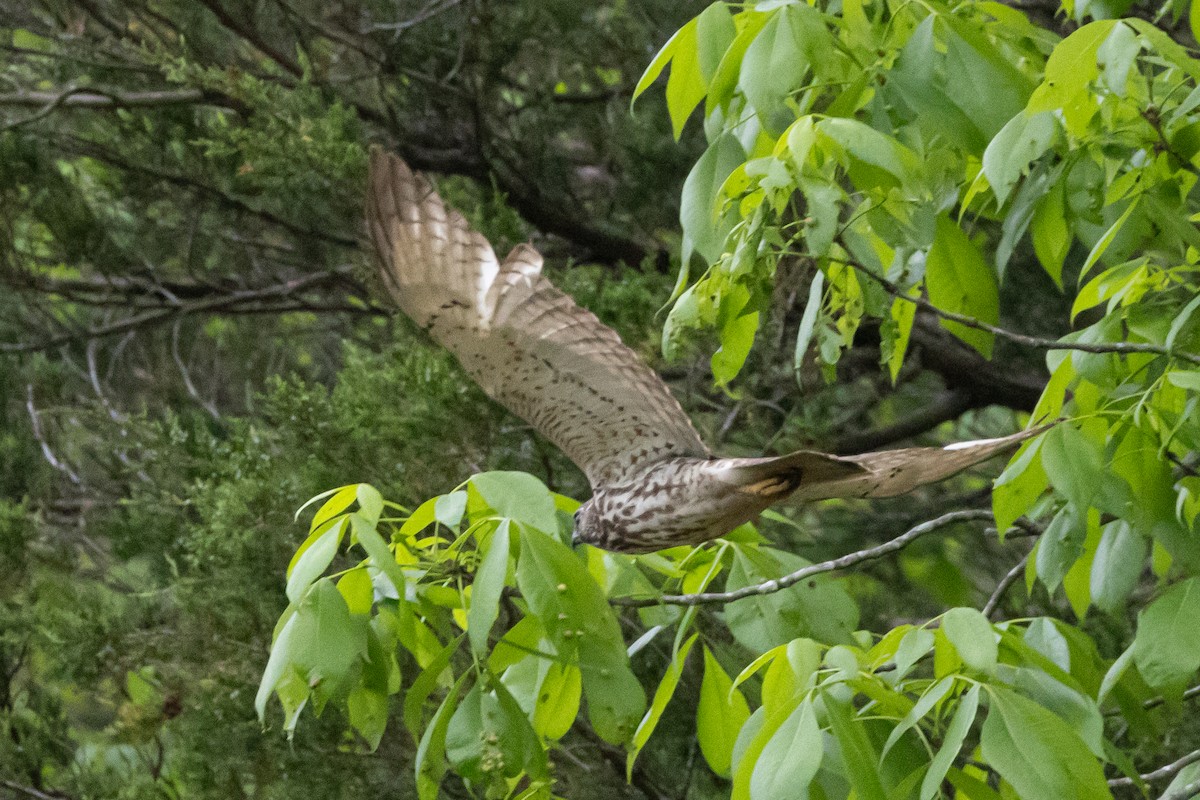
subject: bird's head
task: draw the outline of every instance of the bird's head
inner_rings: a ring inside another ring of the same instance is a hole
[[[584,543],[603,548],[603,529],[595,509],[593,500],[588,500],[574,513],[574,528],[572,536],[572,546],[574,547]]]

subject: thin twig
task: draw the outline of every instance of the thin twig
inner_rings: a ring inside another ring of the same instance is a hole
[[[1186,767],[1200,760],[1200,750],[1196,750],[1171,763],[1151,772],[1140,775],[1141,779],[1148,782],[1171,777]],[[1109,780],[1107,784],[1111,787],[1126,786],[1134,786],[1134,780],[1129,777],[1122,777]]]
[[[997,609],[1005,593],[1025,572],[1030,553],[1026,553],[1014,567],[1003,577],[981,611],[984,616],[990,618]]]
[[[815,575],[855,566],[863,562],[881,557],[900,550],[918,538],[953,523],[969,521],[980,521],[992,519],[992,511],[978,509],[971,509],[951,512],[918,525],[888,542],[827,561],[810,565],[780,578],[726,592],[717,592],[651,597],[618,597],[609,599],[613,605],[636,607],[667,605],[692,606],[717,603],[728,603],[751,596],[768,595],[787,588]]]
[[[71,87],[57,92],[41,91],[24,91],[0,94],[0,106],[38,107],[43,109],[48,106],[67,108],[80,107],[96,109],[166,106],[194,104],[210,99],[203,91],[196,89],[126,92],[117,90],[103,91],[86,88]]]
[[[27,384],[27,401],[26,406],[31,422],[31,431],[39,444],[45,459],[52,467],[61,472],[75,485],[81,485],[82,481],[78,474],[64,461],[60,460],[53,451],[43,433],[40,422],[40,416],[34,404],[32,384]]]
[[[46,350],[73,341],[98,339],[161,323],[175,316],[193,313],[210,313],[216,311],[235,311],[244,305],[258,301],[289,297],[301,291],[323,283],[341,280],[343,276],[339,273],[324,272],[292,279],[283,283],[259,289],[233,291],[226,295],[161,308],[78,332],[65,333],[37,342],[15,343],[0,343],[0,353],[22,353]]]

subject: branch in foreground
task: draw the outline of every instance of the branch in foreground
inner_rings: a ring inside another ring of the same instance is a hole
[[[899,551],[918,538],[953,523],[969,521],[983,521],[993,519],[991,510],[970,509],[951,512],[918,525],[897,537],[877,546],[845,555],[838,558],[810,565],[780,578],[726,592],[701,593],[680,595],[666,595],[645,598],[627,597],[610,598],[610,604],[632,607],[644,607],[660,605],[695,606],[705,604],[728,603],[748,597],[772,594],[815,575],[846,568]]]
[[[1186,755],[1172,763],[1140,776],[1145,781],[1152,781],[1172,777],[1186,767],[1200,760],[1200,749]],[[1110,787],[1124,786],[1134,786],[1134,781],[1128,776],[1107,781]],[[1190,797],[1193,795],[1178,795],[1182,797]]]
[[[1071,350],[1094,353],[1116,353],[1120,354],[1145,353],[1175,357],[1200,365],[1200,355],[1151,343],[1119,342],[1095,343],[1069,342],[1032,336],[1011,331],[979,320],[973,317],[942,309],[920,296],[914,297],[901,290],[899,286],[858,263],[844,259],[838,259],[856,268],[861,273],[882,286],[894,297],[910,302],[944,320],[958,323],[967,327],[987,332],[1025,346],[1047,350]]]

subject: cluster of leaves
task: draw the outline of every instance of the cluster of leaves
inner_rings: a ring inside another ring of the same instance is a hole
[[[319,713],[332,699],[368,746],[377,746],[388,722],[388,697],[403,690],[403,721],[416,746],[415,776],[421,798],[436,798],[447,768],[488,797],[552,797],[554,751],[584,708],[588,725],[602,741],[625,746],[631,771],[675,693],[694,645],[701,640],[703,671],[695,720],[699,749],[714,774],[730,779],[733,798],[840,797],[934,797],[951,785],[960,797],[990,800],[989,769],[1019,798],[1110,797],[1101,763],[1112,763],[1137,785],[1145,784],[1105,727],[1102,706],[1126,714],[1144,736],[1162,724],[1142,707],[1156,695],[1124,656],[1109,664],[1085,632],[1047,617],[994,625],[975,608],[955,608],[921,626],[900,625],[881,637],[857,630],[857,609],[839,582],[821,580],[726,605],[721,626],[699,628],[696,609],[654,605],[639,610],[640,635],[626,648],[611,601],[653,597],[670,588],[699,593],[722,581],[727,591],[780,577],[808,562],[765,546],[749,526],[714,545],[630,558],[564,544],[576,504],[524,473],[489,471],[407,513],[364,483],[326,492],[288,571],[288,599],[256,700],[261,716],[273,691],[280,698],[289,734],[307,703]],[[1132,658],[1157,687],[1196,671],[1181,658],[1181,639],[1194,638],[1191,583],[1176,585],[1146,614]],[[635,669],[663,668],[649,706]],[[655,666],[642,653],[660,637],[672,639]],[[347,543],[349,560],[325,577]],[[721,662],[745,664],[734,678]],[[395,654],[399,646],[411,667],[403,671]]]
[[[1034,416],[1072,418],[1023,447],[998,482],[992,505],[1001,532],[1023,516],[1046,528],[1027,564],[1026,587],[1052,598],[1061,589],[1080,625],[1049,618],[994,624],[973,608],[954,608],[924,626],[900,626],[877,636],[858,630],[858,610],[841,584],[829,581],[727,604],[715,621],[669,603],[614,617],[609,602],[703,591],[723,572],[729,590],[792,572],[803,560],[765,547],[748,528],[714,545],[633,558],[564,547],[570,502],[515,474],[487,473],[393,521],[367,486],[345,487],[323,508],[289,573],[289,600],[258,701],[277,691],[291,727],[305,702],[345,701],[353,724],[369,743],[379,740],[385,696],[405,687],[405,719],[419,747],[417,778],[423,796],[435,795],[445,767],[490,796],[549,796],[555,748],[585,703],[588,724],[604,741],[625,745],[631,770],[679,684],[698,638],[704,670],[695,722],[700,749],[713,773],[731,779],[734,797],[895,797],[1030,798],[1109,797],[1113,781],[1148,792],[1133,763],[1140,744],[1162,736],[1181,697],[1200,666],[1200,561],[1197,557],[1200,325],[1200,246],[1194,227],[1200,64],[1161,30],[1139,19],[1091,21],[1063,39],[998,3],[842,3],[836,12],[800,2],[771,2],[736,10],[716,2],[676,34],[646,71],[639,94],[670,66],[665,99],[677,137],[701,104],[708,147],[686,182],[682,199],[684,265],[662,342],[669,357],[699,330],[715,330],[721,342],[710,363],[717,385],[729,385],[745,364],[783,259],[807,266],[811,286],[796,337],[796,367],[814,347],[829,376],[866,321],[879,324],[882,364],[896,380],[922,303],[953,334],[986,357],[994,350],[1005,282],[1032,270],[1074,297],[1067,320],[1083,326],[1043,345],[1051,378]],[[657,688],[645,709],[636,656],[666,631],[674,640],[655,668]],[[334,580],[323,577],[345,536],[368,556]],[[1087,629],[1097,610],[1114,623],[1137,614],[1136,630],[1107,634],[1101,647]],[[388,655],[398,642],[421,669],[407,682]],[[353,657],[317,658],[354,629]],[[618,619],[641,632],[625,650]],[[696,257],[708,266],[693,284],[688,267]],[[1179,787],[1197,778],[1190,766],[1173,775]]]
[[[1200,316],[1200,240],[1196,231],[1200,62],[1156,26],[1139,19],[1091,21],[1061,40],[1013,9],[991,3],[920,4],[848,3],[836,14],[802,3],[783,2],[732,11],[720,2],[709,7],[664,47],[638,86],[643,91],[669,63],[667,102],[677,133],[701,102],[709,145],[684,186],[682,221],[690,247],[712,266],[690,287],[683,273],[664,340],[668,348],[691,329],[715,326],[722,342],[711,363],[718,382],[731,381],[745,360],[779,260],[798,257],[811,267],[811,287],[796,341],[797,368],[811,346],[831,369],[866,319],[879,320],[884,365],[897,377],[921,299],[957,337],[987,356],[992,353],[1004,281],[1018,271],[1042,271],[1073,300],[1067,322],[1080,326],[1047,347],[1050,379],[1033,416],[1076,419],[1027,446],[998,482],[993,502],[1000,530],[1025,513],[1048,524],[1027,575],[1053,593],[1060,587],[1081,619],[1091,606],[1121,615],[1149,562],[1160,584],[1184,579],[1146,609],[1143,624],[1190,596],[1196,575],[1200,478],[1193,467],[1200,444]],[[1179,682],[1200,666],[1200,651],[1184,646],[1169,668],[1135,657],[1146,678],[1159,687]],[[1162,633],[1142,625],[1138,643]]]

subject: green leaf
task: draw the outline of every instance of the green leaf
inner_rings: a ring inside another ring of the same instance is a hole
[[[566,734],[574,722],[579,712],[582,689],[582,674],[579,666],[563,664],[559,662],[550,662],[539,687],[532,722],[534,730],[539,736],[549,740],[557,740]]]
[[[1022,111],[1013,117],[990,142],[982,157],[982,170],[993,190],[999,205],[1003,206],[1010,193],[1032,162],[1044,154],[1055,142],[1058,132],[1058,123],[1051,111],[1028,115]]]
[[[293,657],[292,648],[292,640],[297,624],[297,615],[289,610],[289,616],[275,638],[255,699],[255,708],[260,722],[264,722],[266,705],[271,693],[280,682]]]
[[[770,595],[757,595],[729,603],[725,609],[726,621],[735,639],[753,651],[761,652],[804,635],[828,643],[847,642],[858,621],[858,609],[843,587],[837,582],[819,576]],[[793,554],[764,547],[736,545],[725,589],[733,590],[782,576],[808,565],[807,561]]]
[[[963,607],[949,610],[942,618],[942,628],[966,665],[972,669],[989,674],[994,674],[997,665],[998,651],[995,632],[986,618],[976,609]]]
[[[1036,256],[1044,269],[1061,291],[1063,287],[1062,280],[1063,266],[1073,240],[1072,232],[1068,222],[1065,193],[1065,179],[1060,179],[1047,192],[1038,203],[1031,222],[1031,236]]]
[[[404,597],[406,584],[403,572],[397,562],[395,556],[376,529],[369,521],[357,514],[351,514],[350,519],[357,542],[369,556],[371,565],[382,571],[387,578],[393,585],[399,597]]]
[[[976,247],[948,216],[942,215],[937,218],[936,237],[926,259],[926,285],[931,303],[944,310],[962,314],[987,323],[997,323],[999,315],[999,300],[995,274]],[[994,337],[991,333],[944,320],[941,325],[985,356],[990,358]]]
[[[440,793],[440,782],[446,771],[445,757],[446,737],[449,723],[457,708],[458,698],[464,684],[472,673],[468,672],[459,677],[440,705],[433,718],[421,737],[414,759],[414,768],[419,800],[438,800]]]
[[[454,528],[459,525],[466,511],[468,500],[468,493],[460,490],[434,498],[433,519],[440,524],[449,528]]]
[[[840,746],[842,759],[846,766],[847,776],[860,800],[886,800],[887,796],[878,768],[879,758],[875,752],[863,723],[854,717],[852,707],[835,699],[827,691],[823,696],[824,706],[833,732]]]
[[[812,340],[812,336],[822,307],[824,283],[824,273],[818,270],[814,274],[809,289],[808,296],[798,330],[794,354],[793,365],[794,373],[798,382],[802,373],[803,363]]]
[[[1081,267],[1078,280],[1081,282],[1093,266],[1103,255],[1139,204],[1140,195],[1131,202],[1121,215],[1108,229],[1095,244]],[[1078,312],[1073,311],[1072,317]]]
[[[1116,20],[1099,20],[1083,26],[1057,44],[1046,63],[1043,81],[1030,98],[1026,109],[1029,114],[1045,111],[1062,110],[1068,132],[1075,136],[1083,135],[1087,125],[1098,107],[1089,90],[1089,84],[1099,76],[1098,51],[1116,24]]]
[[[629,780],[638,755],[648,741],[658,724],[679,683],[686,660],[699,634],[694,632],[678,650],[660,681],[650,705],[635,732],[627,758],[627,780]]]
[[[881,132],[858,120],[847,118],[826,118],[817,123],[817,130],[852,158],[888,173],[898,185],[905,185],[919,177],[923,166],[917,154],[895,138]]]
[[[946,676],[929,687],[911,709],[889,735],[881,752],[880,758],[881,762],[886,759],[888,753],[904,734],[920,722],[949,692],[954,686],[956,679],[952,676]]]
[[[787,718],[771,737],[758,758],[750,778],[750,793],[754,800],[788,800],[806,796],[808,787],[819,770],[824,753],[824,744],[812,701],[807,697]]]
[[[346,701],[347,715],[351,725],[368,743],[372,751],[377,748],[387,725],[388,717],[388,694],[359,685],[352,691]]]
[[[693,19],[675,33],[659,51],[648,66],[636,85],[631,100],[631,104],[655,81],[669,63],[684,40],[694,43],[696,21]]]
[[[374,589],[369,571],[365,568],[360,567],[347,572],[337,581],[337,588],[344,598],[351,613],[357,615],[369,615],[374,599]]]
[[[989,713],[983,727],[981,741],[983,757],[1017,793],[1024,800],[1091,800],[1111,797],[1102,769],[1078,735],[1060,718],[1036,703],[1002,686],[992,685],[988,687],[990,697]]]
[[[720,776],[730,777],[733,747],[739,731],[750,715],[748,706],[740,691],[732,690],[732,681],[707,647],[703,647],[705,665],[697,714],[697,735],[702,754],[712,770]]]
[[[558,531],[558,521],[553,496],[542,482],[528,473],[509,471],[493,471],[475,475],[470,480],[471,484],[483,499],[499,516],[508,518],[532,527],[545,534],[556,535]]]
[[[318,712],[326,700],[335,697],[344,697],[349,690],[348,682],[357,676],[351,668],[367,653],[367,620],[361,616],[352,616],[344,599],[331,580],[325,578],[314,583],[299,605],[291,643],[292,661],[312,689]]]
[[[975,719],[979,704],[980,684],[975,684],[963,696],[947,729],[941,746],[930,764],[921,784],[920,796],[921,800],[929,800],[936,795],[944,778],[959,753]]]
[[[322,534],[300,557],[292,570],[286,586],[286,594],[291,603],[298,604],[305,591],[328,567],[336,554],[346,527],[344,518]]]
[[[1191,678],[1200,665],[1200,578],[1192,577],[1171,586],[1139,613],[1137,630],[1133,645],[1133,657],[1140,673],[1152,687],[1161,688],[1176,685]]]
[[[379,491],[369,484],[362,483],[356,486],[356,498],[359,504],[360,512],[368,519],[377,522],[383,511],[383,499]]]
[[[759,322],[759,315],[756,311],[736,316],[720,329],[720,347],[711,357],[710,361],[714,382],[719,386],[725,386],[740,372],[752,347]]]
[[[701,76],[706,85],[713,79],[722,58],[734,40],[737,30],[727,4],[718,0],[710,5],[696,17],[697,33],[696,37],[697,47],[697,62]]]
[[[298,520],[301,513],[308,507],[316,502],[332,495],[337,496],[328,502],[319,509],[310,526],[310,531],[315,529],[321,524],[347,508],[355,500],[357,483],[325,491],[309,499],[295,512],[294,519]]]
[[[533,528],[523,528],[521,532],[521,547],[517,570],[518,585],[532,612],[538,619],[559,656],[570,662],[577,657],[579,665],[587,665],[582,677],[589,718],[596,733],[607,742],[618,744],[630,740],[646,708],[645,694],[640,683],[630,670],[626,649],[617,620],[601,589],[572,550]]]
[[[427,699],[437,686],[440,678],[450,665],[451,659],[462,643],[463,637],[459,636],[441,649],[433,658],[413,682],[404,696],[403,707],[403,718],[406,726],[415,739],[420,731],[424,705]]]
[[[498,615],[500,597],[506,583],[509,555],[509,519],[503,519],[489,538],[487,550],[476,572],[472,585],[470,607],[467,616],[467,630],[473,650],[481,657],[488,651],[488,640],[491,629]]]
[[[685,180],[680,201],[680,220],[684,236],[682,260],[687,263],[693,251],[697,252],[710,264],[716,262],[721,254],[726,235],[731,225],[723,216],[719,219],[715,206],[720,189],[734,169],[745,161],[746,154],[736,137],[726,132],[715,139],[697,161]],[[676,306],[684,300],[682,296]]]
[[[678,140],[688,117],[703,98],[707,88],[701,72],[698,55],[697,36],[698,21],[694,19],[681,28],[664,49],[672,48],[670,55],[671,69],[665,92],[669,117],[672,123],[673,135]],[[639,83],[640,87],[650,73],[648,69]]]
[[[893,301],[890,311],[890,316],[895,325],[895,336],[890,345],[890,351],[887,355],[887,364],[892,382],[896,383],[903,365],[915,320],[917,307],[916,303],[906,299],[898,298]],[[912,298],[919,296],[919,287],[915,287],[907,293]]]
[[[1129,596],[1138,583],[1149,553],[1147,540],[1125,520],[1118,520],[1102,526],[1102,533],[1091,567],[1090,591],[1092,604],[1109,613],[1116,613],[1123,608]]]
[[[993,508],[997,529],[1002,537],[1016,520],[1029,511],[1048,487],[1048,479],[1040,458],[1041,436],[1026,443],[996,480],[992,496]]]

